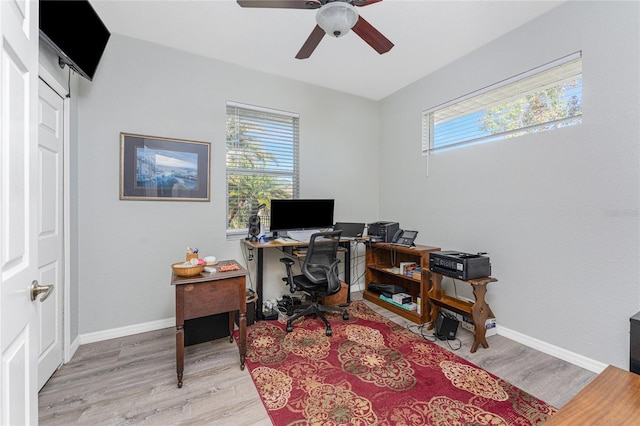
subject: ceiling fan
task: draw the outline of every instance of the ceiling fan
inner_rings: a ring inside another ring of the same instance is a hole
[[[316,17],[317,24],[295,57],[299,59],[309,58],[326,33],[336,38],[344,35],[351,29],[368,44],[380,54],[387,52],[395,45],[357,13],[355,6],[360,7],[376,3],[383,0],[236,0],[241,7],[266,8],[311,9],[318,9]]]

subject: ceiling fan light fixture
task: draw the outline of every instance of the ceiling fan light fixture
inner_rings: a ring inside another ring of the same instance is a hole
[[[334,37],[340,37],[346,34],[356,23],[359,17],[355,7],[347,2],[338,0],[323,5],[318,11],[316,17],[317,24],[325,31],[325,33]]]

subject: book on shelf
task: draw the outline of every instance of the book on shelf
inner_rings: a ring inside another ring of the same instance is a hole
[[[421,275],[421,269],[422,268],[418,267],[417,268],[413,270],[412,274],[412,278],[417,280],[421,280],[422,276]]]
[[[392,300],[397,303],[402,304],[404,304],[412,302],[412,298],[409,294],[400,292],[402,293],[397,293],[392,295]]]
[[[413,271],[418,268],[418,264],[415,262],[401,262],[399,268],[399,273],[403,275],[412,277],[413,275]]]
[[[415,310],[417,309],[417,305],[413,302],[403,304],[395,301],[391,298],[385,296],[381,294],[380,299],[385,301],[389,303],[402,308],[410,311]]]

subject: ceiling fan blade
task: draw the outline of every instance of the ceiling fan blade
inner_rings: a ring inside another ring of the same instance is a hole
[[[309,57],[313,52],[320,42],[325,35],[325,31],[317,24],[297,54],[295,59],[305,59]]]
[[[359,16],[358,20],[352,29],[360,37],[368,44],[379,53],[383,54],[389,51],[395,45],[363,18]]]
[[[366,6],[382,1],[383,0],[354,0],[353,3],[354,7],[355,6],[361,7]]]
[[[301,9],[315,9],[321,7],[322,3],[318,0],[237,0],[237,2],[241,7],[258,8],[278,8]]]

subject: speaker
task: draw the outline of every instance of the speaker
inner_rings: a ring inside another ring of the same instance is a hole
[[[436,335],[439,340],[451,340],[455,339],[456,334],[459,323],[458,319],[450,314],[440,311],[436,320]]]
[[[250,216],[248,226],[248,235],[247,239],[253,242],[257,242],[259,238],[257,238],[260,233],[260,217],[256,214]]]

